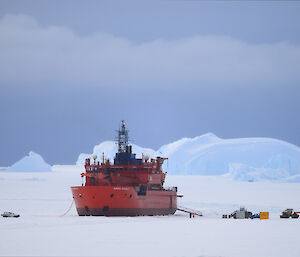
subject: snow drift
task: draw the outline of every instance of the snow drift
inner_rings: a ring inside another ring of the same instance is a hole
[[[164,164],[164,169],[171,174],[210,175],[226,175],[238,180],[248,181],[267,180],[284,180],[292,182],[299,182],[300,168],[300,148],[289,143],[280,140],[269,138],[250,138],[228,139],[222,139],[211,133],[209,133],[193,138],[184,138],[163,146],[156,151],[148,148],[143,148],[133,144],[133,152],[137,154],[137,157],[141,157],[142,153],[147,153],[153,158],[157,156],[168,157],[169,161]],[[95,146],[92,154],[80,154],[76,164],[79,165],[84,165],[84,159],[94,154],[101,158],[103,151],[106,158],[113,160],[117,147],[113,141],[106,141],[96,146]]]
[[[43,158],[38,154],[34,152],[30,151],[29,154],[18,161],[10,167],[7,169],[11,171],[24,172],[47,172],[52,171],[51,166],[45,162]]]

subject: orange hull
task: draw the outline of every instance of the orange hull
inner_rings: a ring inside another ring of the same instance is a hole
[[[87,216],[91,215],[96,216],[128,216],[151,215],[165,215],[174,214],[177,208],[177,195],[176,191],[166,190],[147,190],[146,195],[141,195],[131,186],[78,186],[76,187],[71,187],[78,214],[81,216]]]

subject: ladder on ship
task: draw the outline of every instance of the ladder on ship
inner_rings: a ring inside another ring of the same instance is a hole
[[[180,211],[192,214],[194,213],[194,214],[199,216],[203,216],[202,212],[200,211],[185,207],[181,206],[177,206],[177,210]]]

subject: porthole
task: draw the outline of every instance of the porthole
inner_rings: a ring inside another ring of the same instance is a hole
[[[132,198],[132,194],[130,194],[130,198]]]
[[[114,196],[114,194],[111,194],[110,197],[113,198]]]

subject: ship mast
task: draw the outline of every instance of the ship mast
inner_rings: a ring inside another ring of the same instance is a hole
[[[121,126],[119,130],[118,131],[118,136],[117,140],[118,146],[118,153],[120,153],[127,152],[128,146],[128,138],[129,140],[128,134],[128,130],[126,129],[125,122],[123,119],[121,122]]]

